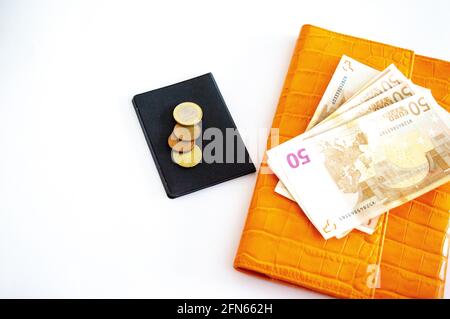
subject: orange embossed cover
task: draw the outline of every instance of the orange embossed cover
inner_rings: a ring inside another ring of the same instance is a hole
[[[369,235],[354,231],[342,239],[324,240],[309,221],[297,204],[275,193],[274,189],[278,180],[274,174],[265,174],[267,166],[262,162],[234,265],[238,269],[251,271],[337,297],[350,298],[387,298],[408,297],[431,298],[442,297],[447,263],[450,196],[450,186],[446,185],[383,215],[374,234]],[[417,84],[430,88],[438,101],[444,107],[450,110],[450,63],[414,55],[413,51],[336,33],[306,24],[302,29],[291,61],[272,126],[279,129],[281,143],[303,132],[314,112],[342,55],[347,55],[380,71],[393,62],[408,77],[412,77]],[[380,277],[376,281],[378,268]]]

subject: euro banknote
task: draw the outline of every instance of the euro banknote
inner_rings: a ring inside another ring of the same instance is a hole
[[[321,122],[324,123],[329,121],[343,113],[346,112],[359,105],[374,98],[375,97],[399,85],[408,81],[408,79],[395,67],[396,66],[392,64],[377,76],[370,81],[365,85],[357,92],[345,103],[334,112]]]
[[[387,91],[341,114],[330,121],[320,123],[303,135],[304,139],[324,132],[333,128],[349,122],[355,119],[400,101],[415,94],[416,92],[420,92],[426,89],[415,85],[409,80],[399,85],[398,85]],[[378,217],[363,224],[356,227],[359,230],[369,234],[373,233],[377,224]],[[283,183],[279,182],[275,189],[276,192],[292,200],[295,200]],[[341,238],[345,234],[342,234],[336,237]]]
[[[378,79],[378,77],[381,72],[345,55],[343,55],[339,62],[333,75],[317,107],[315,112],[306,129],[308,131],[339,108],[343,104],[352,97],[357,92],[361,90],[366,84],[372,80]],[[294,200],[286,186],[279,180],[274,191],[289,199]],[[361,225],[358,229],[369,234],[373,233],[376,223],[371,223],[369,228],[367,225]]]
[[[364,88],[367,83],[378,78],[381,72],[366,65],[350,57],[343,55],[339,62],[331,79],[317,107],[315,112],[308,125],[306,131],[310,130],[324,119],[334,112],[357,92]],[[278,182],[275,190],[282,195],[293,200],[293,199],[286,187],[280,182]]]
[[[322,235],[326,239],[343,234],[394,207],[398,206],[443,184],[450,180],[450,138],[448,113],[437,104],[429,92],[424,91],[317,135],[305,139],[300,135],[268,151],[269,165],[275,173],[281,172],[279,178],[288,185],[292,195],[310,220]]]
[[[343,55],[322,97],[314,114],[307,127],[307,130],[313,127],[335,111],[339,106],[343,104],[355,94],[369,80],[377,76],[380,72],[345,55]]]

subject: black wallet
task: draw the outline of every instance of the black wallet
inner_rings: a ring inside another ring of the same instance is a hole
[[[216,83],[212,74],[208,73],[204,75],[171,85],[134,96],[133,104],[168,197],[174,198],[238,177],[255,172],[255,167],[251,159]],[[202,125],[202,135],[200,139],[200,146],[204,152],[207,147],[210,151],[213,148],[206,146],[210,143],[223,144],[223,155],[222,160],[212,152],[216,160],[212,162],[204,160],[193,168],[182,168],[172,161],[171,154],[171,149],[168,144],[168,138],[171,133],[176,122],[172,115],[174,107],[183,102],[194,102],[201,106],[203,112]],[[222,141],[215,140],[216,136],[204,133],[211,132],[222,132]],[[238,157],[238,150],[244,150],[244,159]],[[235,133],[227,135],[227,128],[229,132]],[[228,146],[233,145],[233,150]]]

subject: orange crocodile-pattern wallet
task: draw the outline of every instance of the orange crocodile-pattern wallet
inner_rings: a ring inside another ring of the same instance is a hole
[[[450,200],[450,184],[445,185],[397,208],[382,216],[373,235],[368,235],[355,230],[343,239],[324,240],[295,202],[289,200],[275,193],[274,189],[278,179],[274,174],[263,173],[269,169],[263,160],[234,264],[237,269],[262,274],[270,278],[284,281],[340,298],[443,298],[449,246]],[[417,55],[413,51],[333,32],[306,24],[301,30],[288,71],[272,126],[279,129],[280,143],[304,132],[327,86],[342,55],[347,55],[381,71],[393,62],[408,77],[418,84],[431,89],[439,104],[450,111],[450,63]]]

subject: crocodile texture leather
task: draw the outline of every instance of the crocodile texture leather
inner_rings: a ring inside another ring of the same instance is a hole
[[[343,239],[324,240],[312,225],[297,204],[273,192],[277,181],[276,175],[266,174],[267,166],[263,160],[258,177],[234,265],[238,269],[259,273],[273,279],[281,280],[334,296],[343,298],[442,297],[447,263],[449,211],[450,206],[449,185],[444,186],[396,209],[381,217],[374,235],[367,235],[355,230]],[[279,129],[281,143],[304,131],[342,55],[346,54],[368,65],[381,70],[393,63],[406,75],[418,83],[432,89],[433,93],[440,103],[447,108],[450,104],[449,63],[413,55],[413,51],[336,33],[306,24],[302,29],[291,61],[272,126]],[[380,269],[380,279],[376,285],[376,269]]]
[[[448,258],[450,219],[450,184],[447,184],[391,211],[388,224],[381,264],[381,274],[380,287],[376,291],[375,297],[380,298],[443,298]],[[434,96],[441,106],[450,111],[450,63],[434,59],[416,55],[414,65],[412,80],[417,84],[431,89]]]

